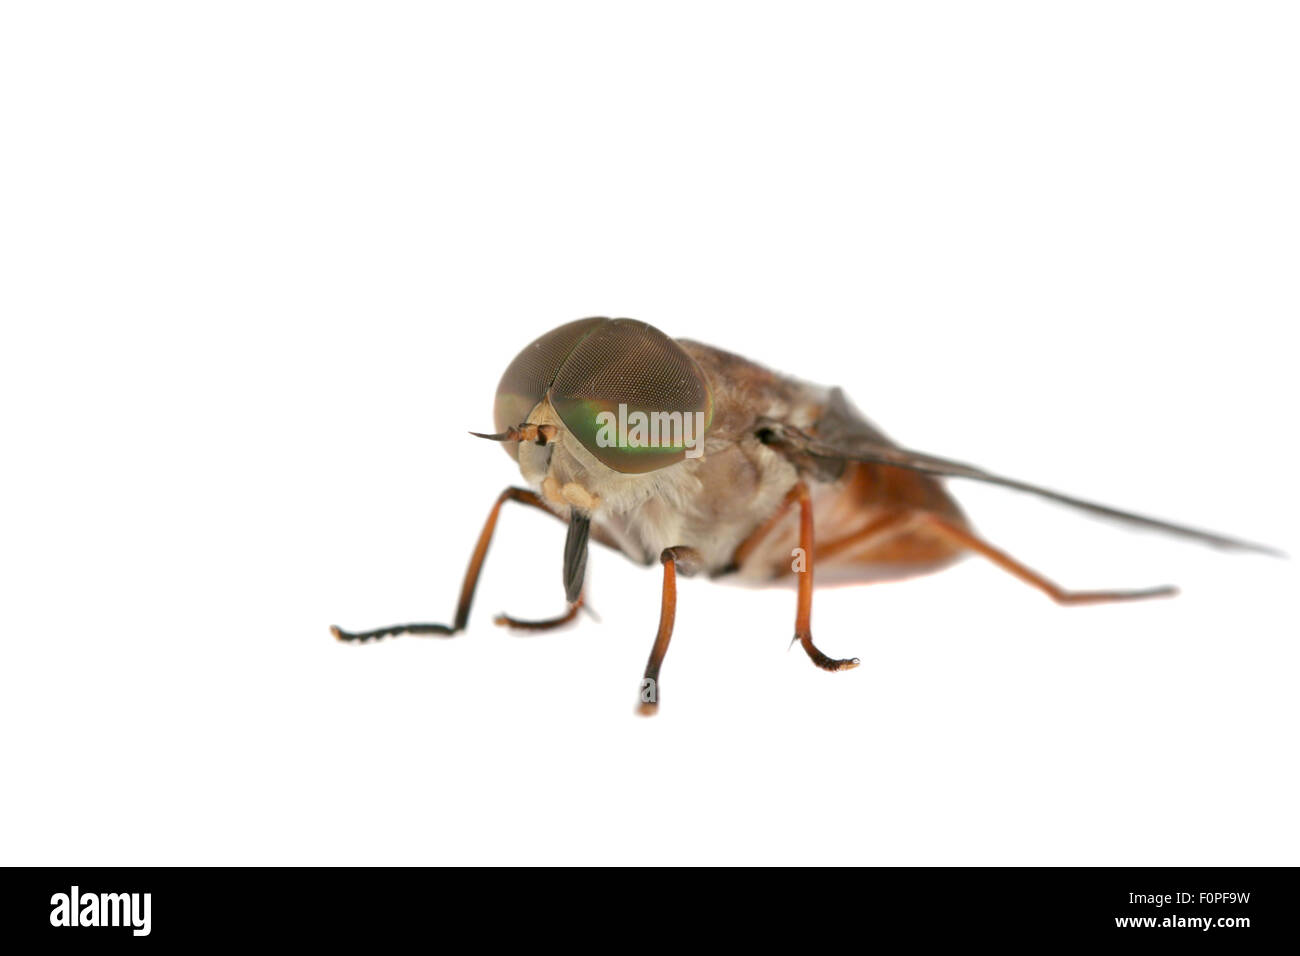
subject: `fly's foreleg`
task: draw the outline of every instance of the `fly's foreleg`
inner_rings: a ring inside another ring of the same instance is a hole
[[[565,625],[573,621],[584,604],[583,594],[579,594],[564,613],[552,618],[540,620],[527,620],[515,618],[504,613],[498,614],[494,619],[495,624],[516,630],[527,631],[544,631]]]
[[[564,583],[569,606],[566,612],[556,617],[543,620],[520,620],[505,614],[498,615],[493,621],[498,625],[525,631],[541,631],[559,627],[572,621],[584,604],[583,593],[590,526],[590,513],[570,507],[569,530],[566,540],[563,571]]]
[[[397,625],[363,632],[349,632],[332,625],[331,632],[338,640],[363,642],[407,634],[423,636],[451,636],[465,629],[479,578],[494,532],[502,506],[508,501],[515,501],[554,515],[533,491],[510,486],[501,493],[489,513],[470,559],[463,582],[453,624],[449,626],[444,624],[422,623]],[[533,628],[554,626],[565,621],[557,618],[555,622],[535,622]],[[566,619],[571,620],[581,603],[581,597],[573,604]],[[506,623],[515,623],[511,618]]]

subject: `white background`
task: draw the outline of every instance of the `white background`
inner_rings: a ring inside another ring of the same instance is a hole
[[[1177,600],[1062,609],[979,559],[915,583],[818,592],[813,629],[824,651],[862,658],[857,671],[826,675],[791,650],[793,595],[685,581],[657,719],[634,716],[635,693],[657,620],[659,573],[593,550],[590,597],[603,620],[528,639],[492,627],[496,611],[542,616],[559,610],[562,525],[518,507],[504,512],[467,635],[352,648],[331,641],[327,629],[450,617],[465,561],[494,495],[518,477],[502,450],[465,434],[489,426],[496,379],[517,350],[550,327],[587,314],[630,315],[846,390],[886,430],[909,445],[1164,517],[1298,549],[1295,447],[1300,45],[1294,6],[1262,3],[886,4],[660,2],[511,4],[7,4],[0,19],[0,351],[2,862],[47,864],[657,862],[1297,864],[1296,563],[1228,554],[1102,523],[1008,491],[953,484],[983,534],[1069,587],[1183,586]]]

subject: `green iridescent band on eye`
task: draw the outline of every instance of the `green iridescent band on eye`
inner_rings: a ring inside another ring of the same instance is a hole
[[[707,396],[705,409],[667,411],[630,408],[626,404],[582,399],[552,399],[557,411],[567,429],[599,460],[610,468],[623,473],[644,473],[702,455],[704,438],[711,420],[712,406],[711,396]]]

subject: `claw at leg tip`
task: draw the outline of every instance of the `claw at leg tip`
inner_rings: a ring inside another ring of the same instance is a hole
[[[330,631],[333,637],[337,640],[343,640],[342,632],[341,632],[340,628],[335,625],[330,625]]]

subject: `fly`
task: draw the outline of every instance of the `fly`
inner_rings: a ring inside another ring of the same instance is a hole
[[[449,636],[466,629],[478,579],[502,508],[508,500],[542,510],[568,522],[562,569],[567,608],[554,619],[531,621],[500,615],[496,622],[516,629],[545,630],[570,622],[581,609],[589,538],[621,552],[638,563],[663,567],[661,616],[641,686],[640,711],[657,710],[661,667],[674,630],[677,574],[797,585],[794,637],[816,666],[834,672],[858,667],[858,658],[830,658],[814,644],[810,625],[815,578],[849,584],[894,580],[942,569],[967,553],[977,553],[1064,606],[1172,596],[1175,587],[1090,591],[1067,590],[981,538],[942,482],[950,477],[1003,485],[1107,518],[1232,550],[1281,554],[1266,546],[1127,512],[897,445],[853,407],[841,389],[807,384],[706,344],[671,338],[646,323],[628,319],[588,318],[565,324],[529,344],[506,369],[496,392],[493,434],[471,433],[500,443],[516,461],[527,487],[507,487],[492,506],[464,576],[453,624],[403,624],[359,633],[331,628],[338,640],[362,642],[405,634]]]

